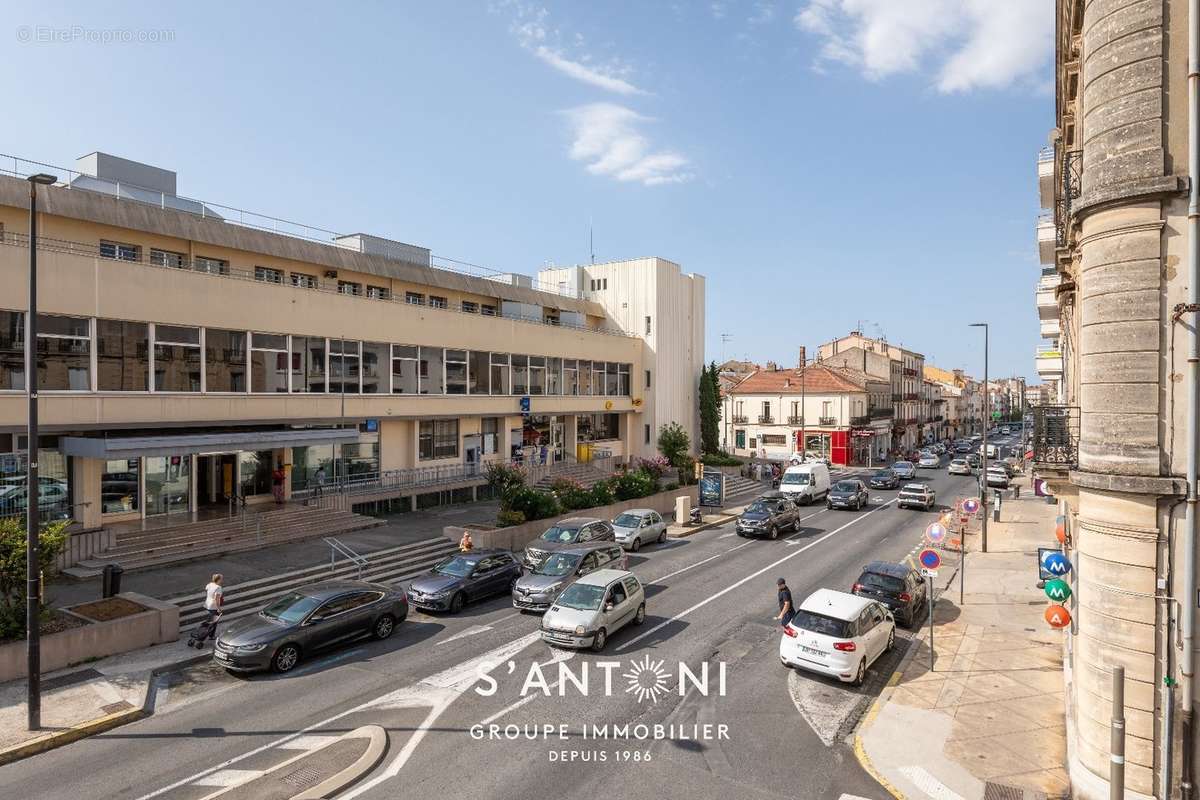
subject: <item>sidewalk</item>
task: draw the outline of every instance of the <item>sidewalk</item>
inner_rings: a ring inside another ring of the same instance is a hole
[[[1053,797],[1069,796],[1066,757],[1061,632],[1050,629],[1042,616],[1048,601],[1037,585],[1036,547],[1054,545],[1055,507],[1032,495],[1026,476],[1020,479],[1022,498],[1004,498],[1000,523],[989,522],[989,553],[979,553],[979,533],[969,533],[964,602],[959,606],[960,572],[952,563],[942,565],[943,583],[934,616],[934,669],[930,670],[929,628],[925,625],[857,734],[856,751],[865,767],[897,797],[948,800],[1006,796],[1008,787]]]

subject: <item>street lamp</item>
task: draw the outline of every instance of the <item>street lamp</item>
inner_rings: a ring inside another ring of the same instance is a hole
[[[40,570],[38,553],[39,543],[38,398],[38,375],[36,361],[37,315],[37,240],[36,223],[37,187],[51,185],[57,182],[57,176],[39,173],[27,177],[30,187],[28,308],[26,318],[25,367],[28,404],[27,445],[27,518],[26,522],[27,550],[27,612],[26,616],[27,666],[27,726],[30,731],[40,729]]]
[[[990,420],[990,395],[988,381],[989,323],[970,323],[969,327],[982,327],[984,331],[984,374],[983,378],[984,410],[982,426],[982,473],[980,485],[980,495],[982,515],[981,540],[981,551],[987,553],[987,542],[988,520],[986,496],[987,486],[987,468],[988,464],[987,431]]]

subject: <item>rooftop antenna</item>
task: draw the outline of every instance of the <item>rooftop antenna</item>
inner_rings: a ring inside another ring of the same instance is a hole
[[[726,352],[725,347],[728,341],[732,340],[733,336],[728,333],[721,333],[720,335],[722,343],[722,363],[724,364],[726,360]]]
[[[595,265],[594,242],[593,225],[591,217],[589,219],[589,245],[590,261],[591,265]]]

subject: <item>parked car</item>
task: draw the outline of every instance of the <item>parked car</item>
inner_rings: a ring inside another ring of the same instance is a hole
[[[992,488],[1000,488],[1005,489],[1009,487],[1010,481],[1008,474],[1002,468],[989,466],[985,478],[986,486]]]
[[[494,595],[509,592],[524,571],[512,553],[502,550],[476,550],[452,555],[439,562],[428,573],[411,581],[408,593],[408,600],[412,606],[425,610],[446,610],[456,614],[465,604]]]
[[[918,572],[907,565],[880,561],[873,561],[864,566],[862,572],[851,588],[853,594],[882,602],[890,609],[899,623],[910,629],[919,618],[918,614],[925,606],[928,594],[926,584]]]
[[[972,452],[966,456],[967,463],[974,469],[981,467],[982,460],[979,454]]]
[[[894,489],[899,487],[900,479],[896,472],[891,469],[883,469],[871,476],[868,481],[870,488],[877,489]]]
[[[553,552],[575,545],[596,541],[616,541],[613,525],[606,520],[594,518],[567,518],[559,521],[546,530],[540,537],[527,545],[522,556],[522,563],[528,569],[534,568]]]
[[[929,485],[921,483],[911,483],[904,486],[898,494],[897,503],[898,508],[919,508],[927,511],[933,508],[935,503],[935,492]]]
[[[634,552],[638,551],[643,543],[666,542],[667,524],[659,513],[650,509],[631,509],[624,512],[611,522],[616,541],[624,547]]]
[[[846,479],[838,481],[831,489],[827,501],[827,508],[845,508],[858,510],[869,503],[869,494],[864,483],[858,479]]]
[[[645,619],[645,594],[641,583],[631,572],[614,569],[602,569],[581,578],[564,590],[543,617],[540,630],[543,641],[553,646],[573,648],[590,648],[595,651],[603,650],[609,638],[627,624],[642,624]]]
[[[922,468],[936,468],[940,466],[940,457],[932,452],[921,455],[917,465]]]
[[[971,475],[972,471],[971,467],[967,460],[963,458],[955,458],[950,461],[948,467],[948,474],[955,475]]]
[[[828,495],[830,485],[829,467],[824,462],[808,462],[787,468],[781,477],[779,490],[798,503],[808,504]]]
[[[907,461],[898,461],[891,466],[891,470],[897,475],[900,480],[908,480],[916,477],[916,469],[913,464]]]
[[[246,672],[271,669],[282,674],[292,670],[302,659],[321,649],[368,635],[385,640],[408,615],[408,603],[402,591],[378,584],[348,580],[320,582],[291,591],[275,600],[254,615],[231,622],[217,637],[213,654],[215,663],[231,671]]]
[[[972,449],[971,443],[967,442],[958,442],[953,449],[955,453],[964,455],[970,453]]]
[[[892,649],[895,641],[895,622],[893,616],[884,605],[876,600],[823,588],[816,591],[802,602],[792,620],[784,629],[780,640],[779,657],[783,665],[820,673],[857,686],[864,682],[868,668],[878,657]]]
[[[735,525],[735,530],[738,535],[743,537],[764,535],[773,540],[777,538],[781,530],[786,528],[795,531],[799,530],[799,507],[787,497],[781,496],[763,496],[750,503],[738,518]]]
[[[627,558],[621,546],[615,543],[603,542],[593,542],[564,549],[553,553],[537,567],[518,578],[513,587],[512,600],[514,608],[535,611],[546,611],[561,591],[581,577],[602,568],[627,569]]]

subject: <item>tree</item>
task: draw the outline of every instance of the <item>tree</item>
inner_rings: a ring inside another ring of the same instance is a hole
[[[23,516],[0,518],[0,640],[23,638],[26,632],[25,617],[27,580],[26,571],[26,541],[25,520]],[[40,531],[38,552],[39,562],[48,574],[52,569],[56,558],[65,547],[68,521],[57,521],[46,524]]]
[[[675,467],[682,470],[690,469],[691,461],[689,454],[691,445],[689,436],[678,423],[674,422],[661,426],[657,442],[659,452]]]
[[[713,362],[702,370],[699,387],[700,445],[701,453],[706,454],[715,454],[719,452],[720,446],[719,428],[721,415],[718,370],[717,365]]]

